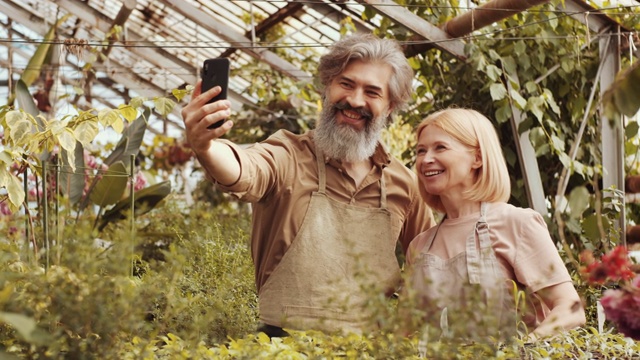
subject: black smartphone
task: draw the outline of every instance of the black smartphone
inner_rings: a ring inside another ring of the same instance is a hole
[[[220,86],[222,90],[220,94],[219,94],[207,102],[210,103],[227,98],[227,94],[230,68],[230,62],[228,58],[214,58],[210,59],[206,59],[203,64],[201,75],[202,81],[201,91],[203,93],[216,86]],[[224,119],[209,126],[208,129],[212,129],[220,127],[224,123]]]

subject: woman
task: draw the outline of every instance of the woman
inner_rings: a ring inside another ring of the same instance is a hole
[[[408,252],[408,262],[411,274],[408,286],[420,299],[423,309],[434,308],[442,315],[442,310],[447,308],[449,329],[452,325],[451,318],[457,315],[468,333],[493,336],[507,328],[515,329],[518,323],[505,323],[515,311],[504,311],[515,306],[522,310],[522,300],[516,305],[514,286],[525,291],[527,300],[532,304],[526,315],[520,318],[527,326],[529,341],[585,324],[585,315],[581,300],[573,285],[569,274],[550,236],[542,216],[533,210],[514,207],[508,203],[511,187],[507,168],[496,132],[489,120],[478,112],[467,109],[447,109],[435,113],[424,119],[417,129],[418,142],[416,167],[419,179],[421,196],[431,208],[444,214],[443,220],[436,226],[418,235],[411,243]],[[432,312],[429,317],[447,326],[437,314]]]

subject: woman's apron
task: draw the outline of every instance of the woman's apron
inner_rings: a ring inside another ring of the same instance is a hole
[[[515,311],[509,305],[506,278],[493,250],[486,218],[488,204],[483,202],[481,206],[480,215],[472,233],[466,238],[465,251],[449,259],[445,260],[428,252],[432,245],[440,225],[427,242],[414,265],[412,276],[412,285],[417,291],[421,305],[426,312],[429,323],[439,324],[442,336],[451,337],[461,337],[471,339],[486,339],[490,336],[496,337],[510,328],[515,329]]]
[[[372,315],[365,305],[375,294],[395,288],[399,282],[400,270],[395,254],[396,239],[392,239],[391,216],[387,206],[386,189],[383,175],[380,180],[380,208],[365,208],[342,203],[329,198],[326,193],[326,172],[323,152],[316,148],[319,183],[318,191],[314,192],[300,230],[280,262],[259,291],[260,320],[266,324],[295,329],[313,329],[331,332],[340,330],[359,333],[372,325]]]

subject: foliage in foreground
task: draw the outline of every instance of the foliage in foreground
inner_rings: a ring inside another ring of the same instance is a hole
[[[464,343],[448,338],[426,343],[420,342],[421,335],[405,336],[396,335],[398,321],[394,305],[380,311],[375,318],[387,331],[366,335],[334,336],[311,331],[305,332],[291,331],[291,338],[271,339],[253,332],[257,325],[256,297],[247,239],[250,218],[246,212],[219,207],[214,209],[197,206],[189,210],[168,205],[136,219],[134,277],[130,272],[132,239],[125,226],[111,228],[97,245],[91,234],[91,224],[68,226],[60,240],[52,246],[49,267],[42,259],[32,260],[19,235],[0,239],[0,358],[57,359],[310,359],[417,359],[422,351],[428,358],[447,359],[592,359],[607,358],[630,359],[640,352],[640,344],[610,331],[600,334],[590,327],[570,332],[549,340],[527,346],[517,339],[512,342]],[[4,219],[2,226],[21,227],[22,218]],[[383,303],[378,299],[372,299],[373,306]]]

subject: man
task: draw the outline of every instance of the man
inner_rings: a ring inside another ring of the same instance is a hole
[[[218,139],[234,125],[228,120],[220,128],[208,130],[208,126],[228,117],[231,105],[227,100],[205,103],[220,92],[219,87],[200,94],[200,82],[196,86],[191,102],[182,111],[188,141],[211,180],[219,184],[221,189],[253,204],[253,223],[251,247],[256,273],[260,318],[264,325],[259,329],[271,336],[287,335],[282,328],[361,332],[369,328],[371,317],[364,304],[372,292],[392,293],[399,281],[399,268],[395,253],[395,245],[399,240],[405,251],[413,237],[433,225],[432,212],[420,201],[415,174],[389,155],[379,142],[381,132],[393,112],[403,107],[410,98],[413,72],[397,43],[367,35],[352,35],[338,42],[319,61],[319,75],[323,90],[323,107],[316,129],[300,136],[280,130],[260,144],[244,150],[229,141]]]

